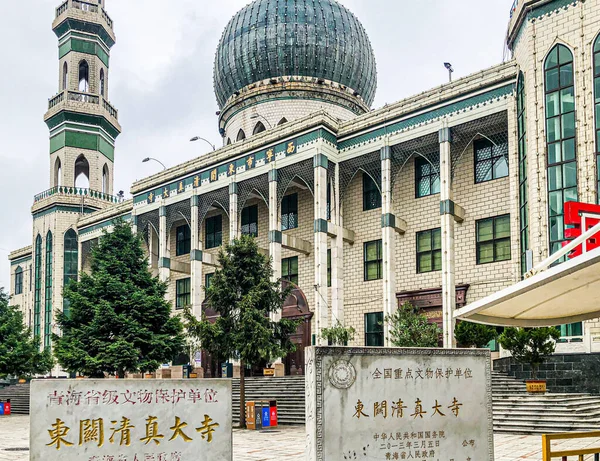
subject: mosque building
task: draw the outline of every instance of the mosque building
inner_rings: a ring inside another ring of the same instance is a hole
[[[223,140],[222,148],[133,183],[130,201],[115,195],[113,184],[116,139],[121,132],[117,110],[109,101],[110,52],[115,42],[113,22],[105,10],[105,0],[67,0],[57,8],[53,26],[59,44],[58,94],[50,99],[44,119],[50,131],[50,188],[34,197],[32,245],[10,253],[12,303],[20,305],[33,332],[50,349],[55,310],[69,309],[62,297],[63,286],[89,268],[90,248],[117,217],[125,218],[144,239],[152,272],[167,283],[174,313],[189,304],[198,316],[203,312],[204,290],[217,266],[218,247],[242,234],[251,234],[273,261],[274,277],[292,282],[296,288],[280,315],[303,320],[293,338],[298,350],[284,359],[278,374],[303,374],[305,346],[322,343],[321,330],[338,322],[357,329],[352,346],[388,346],[383,317],[409,301],[442,326],[444,345],[453,345],[453,310],[520,281],[527,268],[560,248],[565,236],[563,205],[567,200],[598,203],[600,123],[600,0],[517,0],[510,14],[507,42],[511,57],[506,62],[376,110],[372,108],[377,86],[376,58],[367,33],[357,18],[337,0],[253,0],[228,22],[216,51],[213,83],[219,108],[218,128]],[[559,352],[600,352],[600,322],[590,321],[561,326]],[[217,372],[206,353],[201,355],[207,377]],[[85,176],[90,187],[78,187],[76,179]]]

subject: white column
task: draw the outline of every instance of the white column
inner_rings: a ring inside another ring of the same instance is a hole
[[[440,208],[441,218],[442,250],[442,285],[443,307],[443,340],[444,348],[455,348],[454,330],[455,322],[453,315],[456,305],[455,268],[455,253],[454,218],[453,214],[454,206],[451,179],[451,130],[446,126],[439,131],[440,153],[440,196],[441,204]]]
[[[203,299],[203,288],[204,282],[203,277],[202,248],[199,236],[199,222],[198,195],[193,195],[190,200],[191,204],[191,218],[190,222],[191,232],[190,270],[191,274],[191,297],[192,311],[196,317],[200,318],[201,314],[201,307]]]
[[[269,189],[269,250],[272,261],[273,274],[271,278],[272,283],[278,281],[281,277],[281,248],[282,236],[280,224],[280,216],[278,206],[277,193],[278,177],[278,173],[277,169],[273,167],[268,173]],[[281,319],[281,311],[273,314],[272,318],[275,322]]]
[[[344,285],[343,281],[344,275],[344,263],[343,226],[342,205],[340,201],[341,194],[339,176],[339,164],[336,164],[335,169],[334,189],[332,196],[334,203],[332,203],[331,217],[336,233],[336,237],[331,240],[331,288],[332,310],[332,324],[338,321],[345,326],[344,311]]]
[[[230,202],[229,209],[229,213],[230,241],[239,238],[240,234],[240,228],[238,208],[238,186],[237,182],[231,182],[229,186]]]
[[[391,148],[385,145],[381,150],[382,190],[382,246],[383,268],[383,308],[384,318],[394,312],[397,308],[396,292],[395,259],[395,245],[396,241],[395,230],[396,223],[392,205],[392,191]],[[387,322],[384,321],[384,339],[386,348],[390,346],[389,329]]]
[[[328,158],[322,154],[317,154],[314,158],[314,232],[315,239],[314,252],[315,284],[316,339],[316,345],[327,345],[321,336],[322,329],[329,327],[328,316],[328,309],[327,298],[328,294],[327,281],[327,180]]]
[[[161,206],[159,210],[159,261],[158,265],[159,269],[159,277],[161,281],[166,282],[170,276],[170,263],[168,243],[168,238],[166,226],[166,206]]]

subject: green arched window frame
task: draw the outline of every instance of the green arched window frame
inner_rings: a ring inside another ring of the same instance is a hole
[[[41,301],[42,269],[42,238],[39,234],[36,238],[35,245],[34,280],[34,335],[39,338],[41,334]]]
[[[597,203],[600,203],[600,36],[599,34],[594,43],[593,53],[594,55],[594,93],[595,115],[596,152],[597,158],[597,190],[596,188],[597,196]]]
[[[549,220],[548,225],[550,254],[554,253],[560,249],[564,240],[564,202],[578,200],[577,182],[576,131],[574,70],[573,53],[565,46],[559,43],[550,52],[546,59],[545,68],[546,140],[547,144],[548,208]]]
[[[18,266],[15,271],[14,296],[15,295],[21,295],[23,291],[23,270],[21,266]]]
[[[69,229],[65,234],[64,239],[64,258],[63,256],[64,272],[63,287],[67,287],[71,281],[77,281],[78,277],[78,237],[76,233],[73,229]],[[67,316],[69,312],[69,301],[63,298],[63,311]]]
[[[44,330],[44,349],[49,349],[51,344],[52,308],[53,271],[53,237],[51,231],[48,231],[46,238],[46,248],[45,271],[45,295]]]
[[[529,248],[529,221],[528,198],[527,169],[527,129],[525,79],[523,72],[520,72],[518,76],[517,89],[517,121],[519,172],[519,198],[520,220],[521,269],[522,275],[527,271],[526,253]]]

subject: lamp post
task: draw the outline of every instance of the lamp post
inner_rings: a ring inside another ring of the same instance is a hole
[[[273,125],[263,116],[257,113],[253,113],[250,118],[251,120],[255,120],[260,118],[266,122],[268,125],[270,130],[271,129],[273,128]]]
[[[211,142],[204,138],[198,136],[194,136],[194,137],[190,139],[190,142],[195,142],[200,140],[204,141],[210,145],[213,151],[217,150],[216,149],[215,144],[214,146]]]
[[[451,63],[447,62],[445,62],[444,65],[447,70],[448,70],[449,74],[449,82],[452,82],[452,74],[454,71],[454,70]]]
[[[143,163],[146,163],[150,161],[154,161],[158,163],[163,167],[163,171],[167,169],[165,165],[160,161],[154,158],[149,158],[149,157],[142,160]]]

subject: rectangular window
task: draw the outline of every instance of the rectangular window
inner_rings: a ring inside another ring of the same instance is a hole
[[[442,253],[441,232],[441,228],[437,228],[435,229],[419,232],[418,232],[416,237],[417,241],[417,273],[423,273],[436,271],[440,271],[442,268]]]
[[[571,324],[563,325],[559,326],[561,333],[561,337],[570,337],[583,336],[583,328],[581,322]]]
[[[483,264],[509,260],[511,259],[510,240],[510,215],[505,215],[481,220],[476,222],[477,254],[477,264]]]
[[[289,258],[282,259],[282,279],[293,283],[298,286],[298,257],[291,257]]]
[[[256,237],[258,236],[258,204],[253,206],[246,207],[242,209],[241,224],[241,234]]]
[[[480,183],[508,176],[509,167],[508,166],[508,142],[505,140],[493,143],[487,139],[480,139],[474,142],[475,158],[475,183]]]
[[[206,219],[205,230],[205,248],[209,249],[218,247],[222,245],[222,215],[219,215]]]
[[[383,312],[377,312],[373,313],[368,313],[364,315],[365,319],[365,346],[384,347],[384,339],[383,320],[384,322]]]
[[[186,306],[191,305],[191,287],[190,289],[191,281],[190,277],[185,279],[176,280],[176,309],[182,309]]]
[[[294,194],[288,195],[283,197],[281,205],[281,215],[282,229],[283,231],[293,229],[298,227],[298,194]]]
[[[382,278],[382,240],[375,241],[364,243],[364,281],[370,281],[377,280]]]
[[[439,154],[432,162],[422,157],[415,157],[415,174],[416,194],[416,198],[419,198],[440,193],[440,182],[439,159]]]
[[[213,273],[207,273],[209,274],[205,274],[205,287],[206,289],[210,288],[212,282],[212,278],[213,278],[215,274]]]
[[[363,182],[363,211],[373,210],[374,209],[381,208],[382,204],[382,200],[380,191],[377,186],[374,180],[367,174],[363,172],[362,176]]]
[[[327,254],[327,286],[330,287],[332,286],[331,279],[332,281],[332,271],[331,266],[332,268],[331,261],[331,249],[328,249]]]
[[[179,256],[189,254],[191,250],[191,232],[190,228],[187,224],[177,227],[176,232],[176,256]]]

